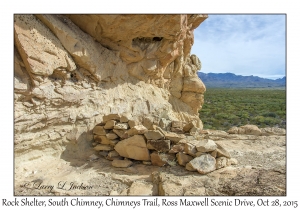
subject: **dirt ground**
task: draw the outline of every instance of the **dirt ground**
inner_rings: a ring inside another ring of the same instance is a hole
[[[178,165],[161,167],[148,165],[144,165],[141,161],[135,161],[131,167],[127,168],[115,168],[111,166],[111,161],[101,158],[94,160],[84,160],[74,159],[66,161],[66,160],[49,156],[45,156],[29,161],[25,161],[21,164],[15,164],[14,191],[15,196],[24,195],[74,195],[78,196],[83,195],[96,196],[123,195],[193,195],[212,196],[221,195],[225,196],[250,195],[263,195],[282,196],[286,195],[286,136],[260,136],[255,139],[249,140],[233,140],[229,138],[217,141],[230,152],[231,156],[237,160],[239,164],[230,166],[217,170],[205,175],[194,172],[187,171],[184,167]]]

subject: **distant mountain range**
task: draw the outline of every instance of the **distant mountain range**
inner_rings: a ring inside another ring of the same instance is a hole
[[[198,74],[199,78],[203,81],[207,88],[208,87],[216,87],[225,88],[223,87],[232,88],[257,88],[261,87],[262,88],[285,87],[286,85],[286,77],[284,77],[280,79],[273,80],[269,79],[261,78],[257,76],[246,76],[236,75],[232,73],[206,73],[198,72]]]

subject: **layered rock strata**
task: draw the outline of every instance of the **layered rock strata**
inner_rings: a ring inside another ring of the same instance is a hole
[[[66,159],[73,157],[80,158],[85,158],[94,152],[90,149],[90,142],[93,138],[92,130],[98,124],[104,120],[103,116],[112,113],[123,113],[131,115],[135,120],[147,120],[159,122],[162,118],[173,121],[192,122],[195,127],[202,129],[202,123],[198,116],[198,110],[202,107],[205,87],[196,73],[201,67],[201,61],[194,55],[189,55],[193,41],[193,31],[200,23],[206,19],[208,15],[28,15],[16,14],[14,18],[14,108],[15,153],[16,162],[37,158],[45,155],[49,155]],[[121,133],[124,125],[120,125],[114,129]]]

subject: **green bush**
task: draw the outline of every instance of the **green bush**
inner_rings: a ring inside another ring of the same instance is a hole
[[[286,123],[281,123],[286,121],[286,94],[285,90],[265,89],[251,89],[209,88],[204,95],[204,104],[199,113],[199,115],[204,125],[204,129],[210,129],[227,130],[233,126],[239,126],[247,124],[255,124],[261,127],[268,127],[277,126],[282,128],[286,128]]]

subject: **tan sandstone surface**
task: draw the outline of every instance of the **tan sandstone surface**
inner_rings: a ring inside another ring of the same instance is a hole
[[[42,15],[16,14],[14,18],[14,151],[15,195],[285,195],[285,131],[271,128],[265,130],[249,126],[232,129],[228,131],[203,131],[203,125],[198,113],[204,102],[205,86],[196,72],[202,68],[198,56],[189,54],[194,41],[193,32],[208,16],[203,15]],[[213,164],[203,170],[198,168],[204,160]],[[202,142],[193,144],[196,138]]]
[[[229,134],[223,131],[209,131],[209,134],[202,134],[202,138],[219,138],[216,142],[224,147],[231,155],[231,166],[219,169],[205,175],[195,172],[188,171],[183,167],[178,164],[174,165],[156,166],[143,164],[142,161],[135,161],[128,167],[112,167],[111,161],[104,158],[99,155],[93,156],[86,160],[71,158],[73,159],[62,159],[51,157],[43,157],[26,162],[21,165],[16,165],[15,174],[15,195],[103,195],[178,195],[183,196],[192,195],[213,196],[222,195],[227,196],[246,195],[264,195],[281,196],[286,195],[286,136],[277,134],[265,136],[258,136],[246,134],[242,135],[235,135]],[[27,182],[27,186],[23,185]]]

